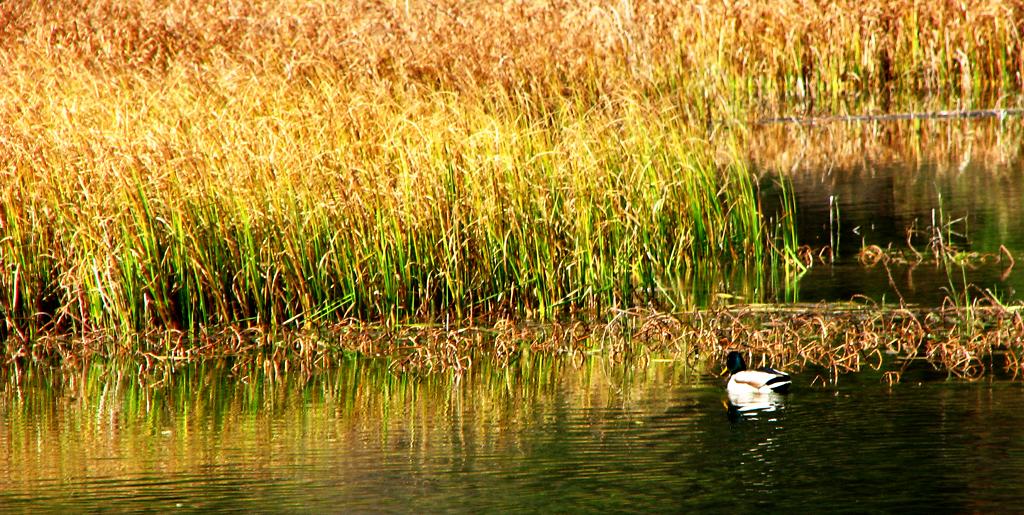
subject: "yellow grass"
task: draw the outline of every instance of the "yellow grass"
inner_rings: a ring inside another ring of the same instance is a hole
[[[906,2],[777,3],[737,2],[196,2],[184,1],[6,2],[0,5],[0,307],[9,335],[40,325],[59,330],[157,325],[196,327],[208,322],[309,322],[352,314],[391,318],[512,309],[535,315],[565,305],[590,309],[631,304],[680,288],[704,266],[770,255],[783,222],[765,220],[757,210],[756,182],[744,157],[744,131],[721,132],[722,122],[736,128],[764,113],[792,109],[842,112],[876,93],[895,92],[895,99],[927,95],[965,99],[1018,91],[1022,83],[1022,11],[1017,3],[996,1],[938,5]]]

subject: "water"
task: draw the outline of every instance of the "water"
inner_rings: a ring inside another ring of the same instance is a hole
[[[781,169],[791,183],[797,207],[798,241],[817,249],[827,245],[837,250],[836,261],[830,264],[817,263],[797,281],[795,299],[806,302],[845,301],[861,294],[877,301],[937,306],[946,298],[967,292],[974,298],[980,298],[985,290],[1005,302],[1024,300],[1024,230],[1024,147],[1020,119],[1009,121],[966,121],[892,122],[815,127],[789,126],[764,129],[755,160],[766,173],[769,197],[774,194],[770,185]],[[927,259],[920,264],[862,265],[857,254],[867,244],[909,253],[908,230],[912,230],[911,245]],[[928,251],[934,228],[940,228],[945,242],[964,252],[978,253],[978,258],[964,260],[964,266],[937,266]],[[1018,263],[1011,263],[1000,247],[1005,247]]]
[[[128,510],[491,512],[576,511],[894,511],[898,510],[999,511],[1018,508],[1024,489],[1018,479],[1024,471],[1024,386],[1006,381],[967,383],[926,380],[923,375],[906,374],[904,382],[889,388],[874,373],[849,376],[836,387],[823,387],[814,370],[801,371],[792,394],[773,412],[730,418],[721,381],[711,376],[692,376],[679,362],[656,362],[647,366],[611,365],[598,358],[577,369],[563,362],[539,358],[501,371],[482,363],[458,382],[449,377],[413,378],[393,375],[380,363],[354,360],[331,372],[274,383],[232,376],[229,369],[196,365],[154,378],[97,366],[64,378],[41,374],[24,378],[20,387],[8,380],[0,407],[0,504],[5,512]]]

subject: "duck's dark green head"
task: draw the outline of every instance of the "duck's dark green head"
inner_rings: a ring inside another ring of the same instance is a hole
[[[741,353],[736,351],[731,351],[727,356],[726,362],[728,373],[733,374],[747,369],[746,364]]]

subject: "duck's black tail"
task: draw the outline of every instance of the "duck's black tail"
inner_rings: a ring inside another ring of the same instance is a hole
[[[788,393],[791,383],[791,379],[789,375],[772,370],[773,372],[781,374],[771,379],[764,384],[769,387],[770,387],[773,392],[783,394]]]

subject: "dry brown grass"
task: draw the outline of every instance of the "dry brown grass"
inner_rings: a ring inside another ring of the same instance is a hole
[[[99,333],[83,338],[41,337],[38,345],[20,346],[11,340],[7,344],[7,366],[16,371],[31,364],[59,361],[64,369],[73,369],[96,360],[132,360],[147,368],[230,357],[236,369],[266,373],[271,380],[291,373],[310,374],[356,356],[384,358],[393,372],[463,376],[481,360],[499,368],[512,367],[526,355],[558,356],[579,367],[593,357],[644,367],[653,359],[678,361],[697,373],[718,374],[726,352],[738,349],[755,357],[755,365],[766,363],[795,372],[810,367],[824,372],[823,381],[838,381],[842,375],[869,369],[887,372],[885,379],[894,383],[913,362],[927,362],[932,368],[966,380],[990,374],[1005,374],[1016,378],[1024,373],[1024,322],[1020,310],[984,300],[965,305],[949,303],[938,309],[881,308],[870,305],[769,307],[765,306],[739,306],[728,309],[672,314],[637,309],[623,312],[609,322],[561,322],[538,324],[502,319],[488,325],[458,328],[438,326],[381,326],[352,320],[315,331],[278,331],[258,328],[207,330],[192,343],[183,332],[154,331],[139,335],[134,345],[114,348],[104,342],[109,336]]]
[[[610,67],[618,70],[631,53],[665,52],[673,21],[683,12],[680,5],[651,3],[632,9],[628,3],[610,2],[351,2],[283,1],[243,2],[49,2],[5,6],[4,40],[8,49],[43,54],[60,63],[76,62],[100,71],[139,70],[160,71],[173,67],[239,68],[240,72],[281,75],[296,79],[325,73],[403,83],[465,85],[494,82],[514,83],[530,77]]]
[[[376,81],[407,87],[412,84],[458,89],[490,87],[528,88],[540,84],[573,89],[573,96],[588,87],[603,91],[688,83],[684,96],[699,92],[730,103],[739,92],[752,92],[761,102],[779,96],[818,97],[830,102],[851,93],[877,94],[881,88],[969,94],[984,90],[1022,87],[1024,15],[1020,1],[990,0],[962,2],[814,2],[626,1],[592,0],[584,2],[490,1],[421,1],[333,2],[286,0],[198,2],[182,0],[163,2],[102,0],[97,2],[13,2],[0,7],[0,45],[5,69],[84,67],[98,73],[161,73],[170,68],[192,69],[195,81],[226,74],[279,76],[298,81],[333,76]]]

